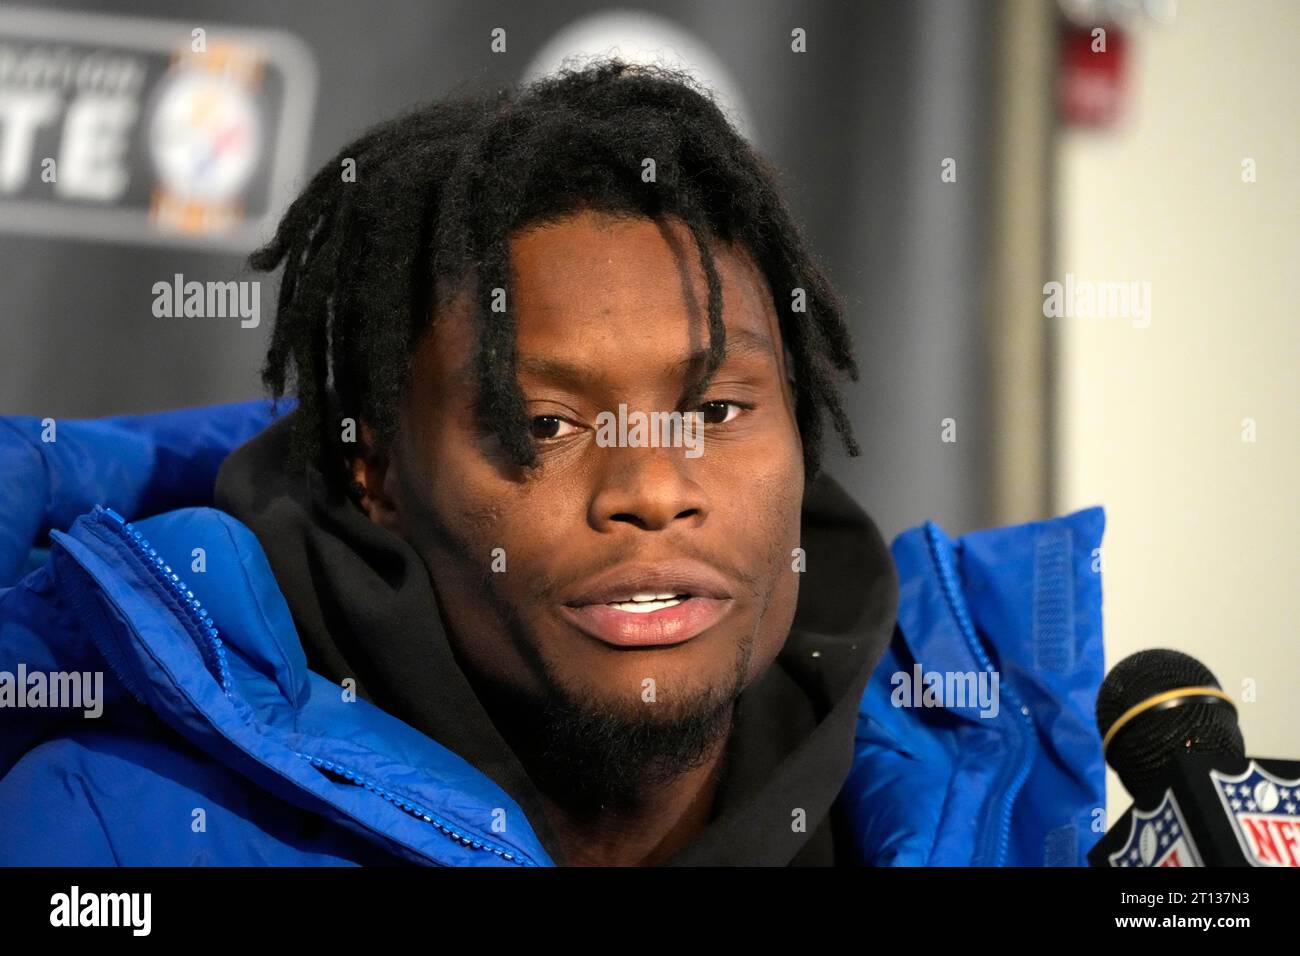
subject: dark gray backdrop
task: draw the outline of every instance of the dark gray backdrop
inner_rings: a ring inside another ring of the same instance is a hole
[[[646,0],[635,7],[667,17],[696,35],[725,65],[744,94],[756,142],[785,173],[793,206],[850,305],[863,381],[849,388],[852,418],[865,454],[857,460],[834,455],[828,465],[890,534],[930,516],[955,533],[988,523],[987,464],[979,439],[983,424],[980,300],[982,217],[986,208],[983,134],[990,114],[990,7],[974,2],[827,2]],[[152,316],[152,283],[180,271],[188,278],[221,279],[240,275],[242,260],[233,254],[0,233],[0,412],[55,416],[95,416],[242,399],[259,394],[257,372],[270,324],[271,298],[264,289],[262,325],[253,331],[228,323],[178,323]],[[315,169],[351,136],[381,117],[468,79],[495,84],[517,80],[537,52],[561,27],[604,6],[563,0],[545,3],[349,0],[308,3],[188,0],[84,1],[42,6],[290,30],[312,48],[320,74],[305,171]],[[489,53],[489,31],[497,25],[508,29],[508,53]],[[940,442],[940,421],[958,418],[961,442]],[[942,158],[958,159],[958,185],[940,183]],[[790,54],[790,29],[807,30],[808,53]]]

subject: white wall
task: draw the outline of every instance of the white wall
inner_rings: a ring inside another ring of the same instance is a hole
[[[1103,581],[1108,668],[1130,652],[1149,647],[1174,647],[1200,658],[1239,702],[1252,681],[1257,699],[1238,704],[1248,753],[1300,759],[1300,511],[1300,28],[1300,2],[1183,0],[1171,26],[1146,25],[1133,34],[1128,116],[1118,128],[1101,133],[1067,132],[1059,155],[1055,278],[1150,281],[1152,322],[1145,329],[1124,318],[1058,318],[1057,385],[1057,511],[1101,502],[1107,510]],[[1107,794],[1112,823],[1130,801],[1112,772]],[[1242,159],[1257,163],[1257,183],[1242,183]],[[1256,422],[1256,441],[1242,441],[1245,418]]]

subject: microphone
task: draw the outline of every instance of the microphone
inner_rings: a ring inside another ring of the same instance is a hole
[[[1088,854],[1090,865],[1123,867],[1222,866],[1300,866],[1300,761],[1248,757],[1238,723],[1236,705],[1204,664],[1189,655],[1167,649],[1140,651],[1124,659],[1109,672],[1099,691],[1095,714],[1105,757],[1135,802]]]

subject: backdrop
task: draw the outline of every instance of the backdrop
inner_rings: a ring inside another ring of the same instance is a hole
[[[608,51],[674,50],[716,87],[747,134],[784,172],[792,205],[849,303],[863,377],[848,395],[864,457],[832,456],[829,466],[890,534],[930,516],[957,533],[988,523],[986,462],[979,441],[941,442],[941,421],[953,417],[967,436],[981,433],[984,383],[978,313],[989,76],[990,10],[979,3],[715,2],[648,0],[633,8],[571,2],[526,3],[331,0],[317,3],[178,0],[97,3],[82,1],[0,9],[0,412],[59,417],[137,412],[254,397],[274,299],[271,286],[261,293],[265,321],[251,329],[236,320],[155,317],[153,285],[178,273],[202,281],[239,278],[243,254],[264,236],[301,179],[358,131],[404,107],[459,86],[508,83],[553,67],[565,53]],[[197,36],[238,41],[222,62],[245,93],[196,108],[204,81],[176,70],[174,52]],[[202,181],[213,194],[199,209],[175,196]],[[954,158],[961,188],[946,188],[940,177],[943,158]],[[42,159],[57,159],[58,179],[42,181]],[[177,227],[168,233],[150,226],[161,217]],[[194,138],[212,147],[194,161]]]

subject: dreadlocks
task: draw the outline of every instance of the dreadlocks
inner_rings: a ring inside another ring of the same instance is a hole
[[[834,382],[837,371],[858,378],[841,302],[806,246],[777,188],[775,170],[736,133],[710,95],[687,74],[659,67],[634,66],[615,59],[560,72],[521,89],[439,100],[377,126],[349,144],[319,170],[284,215],[272,240],[249,257],[252,268],[269,272],[284,263],[273,333],[261,378],[276,400],[293,380],[299,404],[292,455],[349,486],[340,420],[367,421],[382,448],[392,440],[412,354],[445,285],[471,281],[479,336],[476,366],[480,409],[512,459],[521,466],[534,465],[536,453],[515,371],[515,328],[510,294],[508,238],[515,230],[560,219],[583,208],[657,219],[676,216],[691,230],[708,286],[708,360],[689,393],[690,405],[701,398],[725,353],[721,287],[709,245],[710,236],[743,243],[767,279],[793,366],[796,413],[809,478],[819,470],[823,409],[827,410],[850,455],[859,453]],[[645,158],[655,159],[655,181],[642,181]],[[505,311],[489,308],[495,290],[505,290]],[[355,162],[355,181],[343,181],[346,161]],[[796,310],[795,289],[803,290],[805,309]]]

